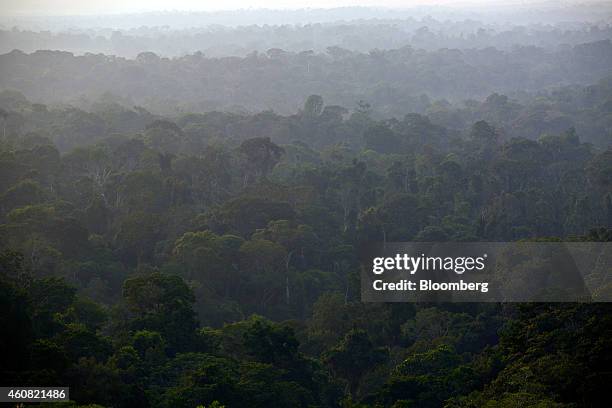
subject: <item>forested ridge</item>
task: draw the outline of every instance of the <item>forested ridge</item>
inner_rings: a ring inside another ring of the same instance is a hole
[[[1,347],[1,384],[70,385],[74,404],[122,407],[503,407],[605,407],[609,401],[612,318],[608,304],[379,304],[359,302],[358,247],[366,241],[510,241],[519,239],[609,241],[612,237],[612,151],[610,147],[611,92],[609,79],[590,85],[561,87],[520,100],[494,94],[461,107],[429,102],[425,111],[384,120],[367,101],[344,107],[327,103],[323,97],[310,94],[298,111],[285,116],[269,111],[254,114],[217,112],[157,115],[141,107],[126,107],[108,95],[84,108],[33,103],[16,91],[0,92],[2,139],[0,151],[0,305]]]
[[[19,21],[9,22],[0,20],[0,54],[16,49],[29,53],[39,50],[64,50],[77,54],[106,54],[133,59],[144,49],[166,57],[178,57],[199,51],[210,57],[244,56],[256,51],[264,53],[270,49],[280,49],[292,52],[310,50],[323,54],[328,48],[367,53],[374,49],[390,49],[408,46],[418,49],[437,50],[441,48],[462,49],[480,49],[492,47],[502,50],[510,50],[518,45],[541,47],[549,50],[609,39],[612,33],[612,25],[602,22],[589,24],[570,11],[565,18],[553,23],[525,22],[515,18],[511,23],[494,23],[472,18],[450,20],[429,15],[417,19],[412,12],[404,17],[401,12],[376,18],[377,10],[361,10],[362,16],[350,20],[338,19],[317,22],[315,15],[309,24],[292,24],[290,16],[279,16],[268,25],[264,23],[265,16],[251,16],[251,20],[239,26],[225,26],[219,15],[205,23],[206,16],[190,14],[140,15],[142,23],[121,28],[121,22],[99,21],[98,27],[82,26],[88,22],[78,19],[70,23],[62,21],[52,30],[38,31],[36,21],[22,21],[23,27],[19,28]],[[180,23],[183,18],[190,20]]]
[[[77,106],[96,100],[105,93],[110,93],[126,106],[138,105],[154,112],[169,115],[217,110],[240,112],[271,110],[287,115],[295,113],[310,94],[320,94],[329,104],[352,107],[357,100],[365,100],[385,117],[401,117],[409,112],[424,113],[430,102],[461,104],[464,100],[482,100],[494,92],[518,98],[528,92],[538,92],[569,85],[590,85],[612,74],[612,45],[609,38],[604,40],[561,46],[551,49],[533,46],[518,45],[509,49],[486,48],[443,48],[427,50],[406,45],[400,48],[356,52],[337,46],[329,46],[325,52],[292,51],[272,47],[264,52],[254,51],[243,57],[212,58],[197,52],[174,58],[161,57],[151,52],[141,52],[133,59],[101,54],[88,54],[77,56],[65,51],[38,51],[27,54],[17,50],[0,56],[0,89],[17,89],[34,102],[67,102]]]

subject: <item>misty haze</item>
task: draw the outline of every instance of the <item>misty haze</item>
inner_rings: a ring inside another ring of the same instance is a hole
[[[608,2],[414,1],[259,2],[135,1],[9,0],[0,5],[0,328],[0,402],[58,407],[226,408],[243,407],[435,408],[608,407],[612,349],[612,250],[612,4]],[[540,300],[558,299],[567,289],[558,279],[569,268],[581,271],[569,281],[581,289],[578,303],[482,303],[422,302],[362,303],[365,248],[400,243],[514,243],[518,255],[506,258],[504,278],[515,288],[528,281]],[[561,250],[564,244],[599,243],[597,257],[583,252],[574,258]],[[40,400],[41,387],[70,387],[63,402]],[[537,242],[549,258],[533,258],[522,242]]]

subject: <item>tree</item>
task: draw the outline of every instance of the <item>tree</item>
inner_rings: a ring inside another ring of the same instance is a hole
[[[278,304],[283,297],[283,277],[285,269],[285,261],[287,257],[287,252],[281,245],[264,239],[256,239],[258,240],[246,241],[241,245],[239,252],[240,265],[241,271],[248,271],[248,296],[254,300],[257,313],[267,313],[271,307]],[[253,303],[245,299],[248,303]]]
[[[284,149],[273,143],[269,137],[259,137],[245,140],[238,149],[244,158],[243,185],[245,186],[249,184],[251,180],[256,180],[260,178],[265,178],[271,170],[275,167],[284,151]]]
[[[324,360],[336,374],[346,379],[348,392],[353,399],[358,396],[360,382],[365,373],[382,363],[388,358],[388,350],[384,348],[374,346],[365,331],[354,329],[347,333],[343,340],[335,347],[325,354]]]
[[[252,317],[243,335],[243,339],[246,352],[258,361],[271,364],[288,369],[292,369],[295,361],[298,357],[298,342],[293,331],[288,327],[274,324],[260,317]]]
[[[480,143],[485,144],[489,144],[495,141],[496,136],[496,132],[494,128],[488,123],[484,121],[478,121],[473,124],[470,130],[470,138]]]
[[[364,138],[366,147],[381,153],[388,154],[402,152],[404,147],[401,141],[390,128],[382,124],[376,124],[368,128],[364,134]]]
[[[304,104],[304,114],[309,117],[314,117],[318,116],[322,113],[324,104],[323,98],[319,95],[310,95],[307,99]]]
[[[6,140],[6,123],[10,113],[3,109],[0,109],[0,118],[2,119],[3,127],[2,136],[3,140]]]
[[[350,319],[347,306],[344,298],[341,294],[331,293],[323,293],[313,305],[312,316],[308,323],[308,335],[310,342],[316,343],[313,345],[320,350],[328,349],[337,344],[339,339],[344,336],[350,327]]]
[[[317,243],[317,238],[310,227],[304,225],[292,226],[288,220],[280,220],[276,221],[271,221],[266,228],[253,234],[252,239],[266,239],[277,243],[281,245],[286,249],[287,253],[285,261],[285,299],[288,305],[290,301],[290,290],[289,277],[291,261],[295,258],[300,259],[304,262],[308,250],[313,249]]]
[[[181,145],[185,139],[183,131],[174,123],[166,120],[157,120],[147,125],[143,137],[144,143],[151,148],[161,153],[176,154],[181,150]]]
[[[134,330],[146,330],[159,332],[168,345],[168,353],[172,355],[177,352],[188,351],[194,347],[195,337],[195,331],[198,325],[192,306],[195,300],[191,290],[180,277],[162,274],[156,272],[147,276],[137,277],[126,280],[124,284],[123,294],[128,310],[135,314],[129,325]]]
[[[140,211],[131,214],[126,217],[120,225],[115,241],[117,248],[123,254],[124,258],[129,264],[136,265],[150,258],[156,242],[161,232],[161,220],[156,216]]]

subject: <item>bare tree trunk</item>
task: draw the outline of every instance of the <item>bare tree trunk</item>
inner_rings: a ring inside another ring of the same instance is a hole
[[[286,275],[285,290],[286,300],[287,306],[290,302],[290,298],[289,277],[289,267],[294,250],[293,250],[288,253],[286,260]]]

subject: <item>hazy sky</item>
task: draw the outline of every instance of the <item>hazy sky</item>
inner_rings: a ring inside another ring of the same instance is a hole
[[[481,4],[529,4],[531,1],[517,0],[378,0],[258,0],[253,1],[245,0],[224,0],[220,1],[200,0],[0,0],[0,15],[7,15],[39,14],[47,15],[96,14],[102,14],[145,11],[176,10],[204,10],[208,11],[253,8],[272,8],[276,9],[299,8],[326,8],[348,6],[376,6],[393,8],[408,7],[418,5],[434,5]]]

